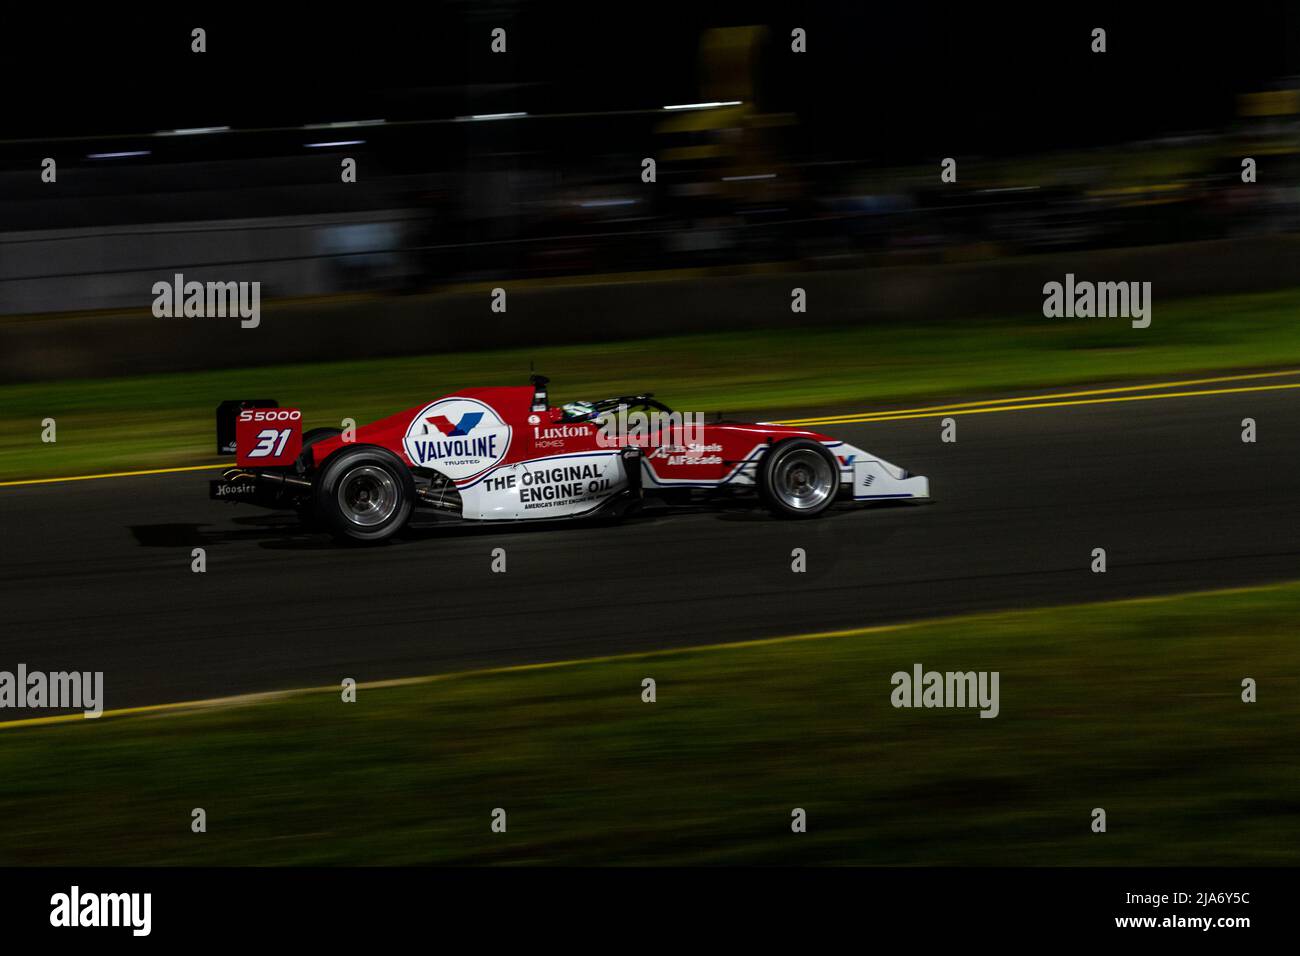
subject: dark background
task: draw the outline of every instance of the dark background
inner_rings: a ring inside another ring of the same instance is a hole
[[[3,140],[140,132],[195,126],[269,127],[383,115],[388,120],[444,118],[471,112],[520,111],[536,113],[652,109],[697,97],[698,33],[708,27],[762,22],[772,31],[758,99],[764,111],[797,111],[806,130],[820,142],[852,153],[899,160],[973,152],[993,154],[1115,142],[1214,125],[1232,116],[1236,94],[1299,73],[1300,19],[1295,6],[1099,5],[1002,10],[963,6],[905,9],[860,3],[715,5],[705,4],[600,5],[463,2],[309,14],[203,12],[123,13],[7,15],[0,43],[0,75],[6,88]],[[808,30],[809,54],[783,57],[794,25]],[[208,51],[202,58],[189,53],[189,31],[196,25],[208,30]],[[1089,53],[1090,30],[1097,25],[1108,29],[1108,52],[1104,58]],[[489,31],[499,25],[508,31],[509,55],[490,54]]]

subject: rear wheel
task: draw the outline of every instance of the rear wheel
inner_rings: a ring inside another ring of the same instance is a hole
[[[358,446],[338,453],[327,461],[315,483],[314,499],[315,513],[335,537],[348,543],[374,543],[387,539],[405,525],[412,511],[415,494],[413,479],[407,466],[391,452],[375,446]]]
[[[760,494],[766,506],[775,514],[782,517],[808,518],[817,516],[832,504],[839,489],[840,477],[838,463],[832,453],[820,443],[811,439],[793,438],[774,443],[760,462],[757,478]]]

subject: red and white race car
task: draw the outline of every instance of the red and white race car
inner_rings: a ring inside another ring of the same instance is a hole
[[[371,543],[386,539],[405,526],[417,507],[464,520],[507,521],[622,515],[652,497],[672,504],[727,495],[753,496],[778,517],[809,518],[821,514],[837,500],[921,499],[929,496],[928,481],[843,442],[809,430],[772,424],[703,421],[701,416],[675,412],[648,394],[551,406],[545,376],[533,376],[529,386],[468,388],[345,432],[331,427],[301,431],[302,413],[269,400],[227,401],[217,409],[218,454],[235,454],[238,465],[210,484],[210,498],[292,508],[346,542]]]

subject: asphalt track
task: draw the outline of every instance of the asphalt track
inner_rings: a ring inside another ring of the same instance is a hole
[[[206,471],[0,488],[4,541],[0,565],[4,606],[0,669],[105,671],[106,707],[117,708],[339,682],[345,676],[360,681],[870,625],[969,611],[1161,594],[1300,578],[1300,390],[1271,390],[1007,410],[957,413],[957,442],[940,442],[940,414],[819,427],[932,479],[932,502],[843,510],[815,522],[781,522],[747,510],[650,515],[614,525],[418,527],[387,547],[348,550],[300,529],[292,515],[206,500]],[[207,573],[191,573],[191,548],[206,548]],[[1091,551],[1106,548],[1108,573],[1091,573]],[[806,549],[808,572],[791,573],[791,550]],[[1245,416],[1259,424],[1256,444],[1240,441]],[[507,573],[490,571],[494,548],[506,549]],[[4,720],[36,715],[7,709]]]

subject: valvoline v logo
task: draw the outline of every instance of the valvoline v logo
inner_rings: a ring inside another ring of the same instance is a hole
[[[464,436],[474,429],[483,418],[483,412],[468,412],[463,415],[457,423],[453,425],[445,416],[439,415],[430,417],[426,420],[445,435],[449,437],[455,437]]]
[[[433,403],[420,410],[409,424],[404,440],[404,449],[415,466],[432,468],[455,481],[473,477],[497,464],[507,455],[512,431],[489,405],[473,399],[447,398]]]

